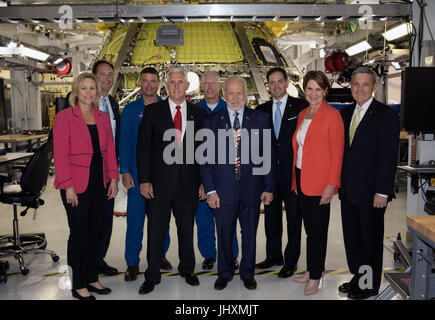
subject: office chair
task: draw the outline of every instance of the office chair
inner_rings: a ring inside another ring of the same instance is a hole
[[[53,145],[52,134],[49,139],[34,153],[24,170],[20,180],[20,188],[11,192],[4,190],[4,183],[9,181],[8,177],[0,176],[0,203],[10,204],[13,205],[13,212],[14,216],[13,223],[13,235],[0,236],[0,258],[14,256],[19,262],[21,273],[26,276],[29,272],[22,255],[31,253],[36,254],[42,253],[51,255],[53,262],[57,262],[60,259],[54,251],[46,250],[47,242],[44,233],[30,234],[20,234],[19,229],[17,213],[17,206],[27,207],[20,215],[25,216],[29,208],[34,208],[36,213],[36,209],[45,203],[40,197],[46,186],[49,169],[53,155]]]

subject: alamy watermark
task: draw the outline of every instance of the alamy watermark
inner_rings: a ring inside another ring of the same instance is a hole
[[[359,26],[361,30],[366,30],[373,29],[373,16],[374,16],[373,12],[373,8],[369,5],[361,5],[358,11],[361,14],[363,14],[361,18],[359,18]]]
[[[60,5],[58,12],[60,16],[58,24],[60,29],[65,30],[72,30],[73,28],[73,10],[71,6],[67,5],[62,5],[61,7]]]
[[[177,139],[177,129],[169,129],[164,132],[163,141],[172,141],[165,148],[163,152],[163,160],[167,165],[178,164],[191,164],[198,163],[199,165],[210,164],[235,164],[236,161],[237,149],[235,144],[234,133],[233,129],[218,129],[216,134],[212,130],[205,128],[198,130],[195,134],[193,121],[187,121],[184,137],[185,143],[185,157],[183,150],[179,145]],[[271,171],[272,154],[271,145],[272,133],[272,129],[253,129],[249,130],[242,128],[240,134],[240,164],[253,164],[252,175],[266,175]],[[203,142],[198,146],[195,151],[195,142]]]

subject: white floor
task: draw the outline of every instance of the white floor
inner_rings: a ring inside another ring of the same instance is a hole
[[[201,266],[203,259],[196,249],[196,269],[201,285],[193,288],[186,284],[183,278],[169,273],[163,275],[161,283],[149,295],[139,295],[138,291],[144,277],[140,276],[135,282],[124,282],[123,275],[126,268],[124,257],[124,247],[126,224],[126,218],[115,217],[110,248],[105,261],[118,268],[120,274],[112,277],[105,276],[99,277],[102,284],[113,289],[109,296],[97,296],[97,300],[150,300],[154,299],[161,300],[348,300],[346,296],[338,292],[338,286],[351,278],[347,268],[340,218],[339,201],[335,196],[332,204],[326,265],[327,271],[322,288],[316,295],[306,297],[303,292],[304,284],[300,284],[290,279],[281,279],[277,277],[279,266],[264,273],[260,269],[255,277],[259,286],[253,291],[246,290],[237,276],[229,283],[227,288],[219,292],[212,287],[216,278],[216,265],[213,272],[202,273]],[[60,256],[60,260],[54,264],[49,255],[26,255],[25,260],[31,272],[25,276],[21,275],[17,261],[13,258],[8,259],[10,266],[7,283],[0,283],[0,300],[72,300],[70,290],[65,289],[66,253],[66,246],[69,231],[65,211],[62,205],[59,192],[53,188],[53,177],[49,177],[48,187],[43,196],[45,203],[38,211],[36,220],[32,220],[33,210],[24,217],[20,217],[20,232],[45,232],[48,242],[48,249],[53,250]],[[406,230],[406,192],[404,186],[395,199],[388,207],[385,217],[384,270],[397,268],[393,260],[392,242],[400,231],[404,237]],[[12,234],[12,207],[0,204],[0,234]],[[171,219],[171,244],[166,256],[172,264],[175,272],[178,262],[177,237],[174,219]],[[264,216],[261,216],[257,236],[257,262],[264,260],[265,256]],[[303,230],[302,248],[298,266],[298,272],[305,271],[305,235]],[[144,241],[141,256],[140,273],[146,269],[146,241]],[[388,284],[383,280],[381,291]]]

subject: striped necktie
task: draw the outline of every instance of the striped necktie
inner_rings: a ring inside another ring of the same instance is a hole
[[[349,145],[352,145],[352,142],[357,128],[361,120],[361,115],[362,107],[357,106],[357,111],[353,119],[350,127],[349,136]]]
[[[235,169],[235,177],[238,181],[239,180],[241,175],[240,170],[240,159],[241,155],[240,138],[241,131],[239,119],[238,117],[239,113],[236,111],[234,114],[235,117],[233,125],[234,135],[235,145],[237,152],[236,150]]]

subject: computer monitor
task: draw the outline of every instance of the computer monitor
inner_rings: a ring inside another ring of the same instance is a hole
[[[435,93],[433,90],[433,85],[435,77],[435,67],[407,67],[402,72],[401,103],[401,111],[400,113],[401,127],[407,131],[411,131],[416,133],[423,132],[435,132]]]

